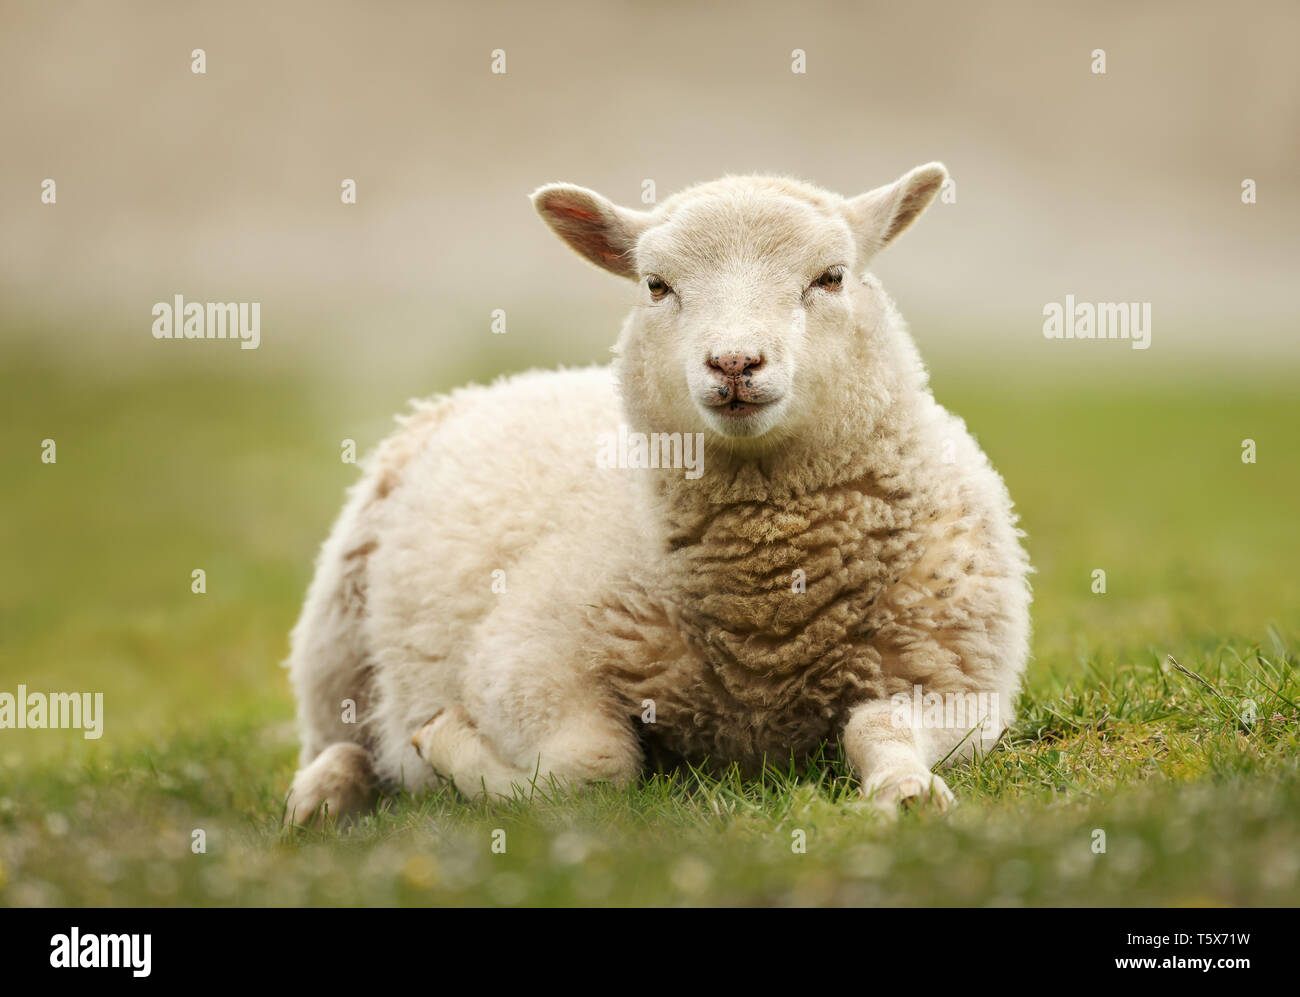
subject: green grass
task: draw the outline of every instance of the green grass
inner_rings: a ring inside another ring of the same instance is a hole
[[[568,798],[541,790],[531,802],[474,805],[447,793],[392,800],[348,832],[281,832],[281,801],[295,762],[291,700],[279,662],[320,542],[356,469],[339,461],[340,440],[375,443],[406,395],[421,390],[419,371],[388,392],[284,372],[254,374],[243,356],[212,369],[152,370],[114,379],[17,350],[0,373],[4,568],[0,576],[0,687],[105,693],[105,737],[92,743],[69,731],[0,731],[0,904],[233,904],[1300,904],[1300,577],[1300,537],[1293,525],[1300,485],[1300,405],[1293,370],[1253,379],[1196,369],[1157,377],[1108,367],[979,373],[936,366],[936,391],[978,434],[1017,497],[1035,566],[1034,653],[1017,723],[992,753],[945,773],[961,804],[947,817],[924,812],[886,823],[864,808],[835,748],[802,776],[777,766],[757,781],[686,773]],[[1241,439],[1257,440],[1259,463],[1241,464]],[[40,441],[57,440],[58,464],[40,463]],[[190,571],[207,570],[207,594],[190,593]],[[1092,594],[1091,571],[1107,571],[1107,593]],[[206,853],[191,851],[194,830],[206,832]],[[504,831],[505,853],[493,852],[494,832]]]

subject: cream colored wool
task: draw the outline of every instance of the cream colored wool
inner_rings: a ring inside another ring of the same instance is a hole
[[[299,702],[302,766],[290,790],[288,820],[363,811],[385,785],[419,790],[447,778],[463,793],[511,794],[537,783],[628,782],[652,759],[781,764],[838,738],[868,797],[887,810],[907,801],[947,803],[952,795],[931,766],[989,744],[998,732],[920,723],[891,709],[891,695],[991,694],[1007,722],[1027,655],[1029,571],[1007,490],[962,423],[934,401],[916,349],[891,301],[865,267],[931,203],[947,173],[931,163],[853,200],[786,178],[732,177],[688,189],[649,212],[626,210],[583,188],[552,184],[533,195],[539,213],[579,254],[640,286],[609,367],[523,374],[419,404],[372,456],[322,551],[287,661]],[[622,424],[639,433],[703,433],[703,471],[597,467],[597,438]],[[754,403],[727,417],[726,394]],[[356,723],[343,722],[345,699],[356,703]]]

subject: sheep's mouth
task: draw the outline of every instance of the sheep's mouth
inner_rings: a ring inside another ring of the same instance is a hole
[[[733,399],[713,410],[721,417],[730,420],[741,420],[751,418],[771,404],[770,402],[750,402]]]
[[[774,398],[763,401],[747,401],[733,398],[720,405],[701,406],[706,422],[713,431],[722,436],[735,439],[749,438],[754,439],[763,436],[780,421],[780,412],[784,407],[782,398]]]

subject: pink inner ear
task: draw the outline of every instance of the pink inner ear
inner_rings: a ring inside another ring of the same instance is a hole
[[[557,191],[547,195],[538,207],[553,229],[571,248],[590,261],[620,276],[633,276],[630,258],[634,241],[617,209],[597,199],[562,191]]]
[[[595,220],[598,216],[596,213],[585,209],[577,202],[561,198],[551,204],[551,210],[585,221]]]

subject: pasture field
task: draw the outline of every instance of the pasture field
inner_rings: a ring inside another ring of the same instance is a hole
[[[339,460],[341,439],[373,446],[409,395],[450,387],[469,372],[405,372],[405,384],[355,387],[288,368],[251,375],[220,366],[111,374],[16,348],[0,373],[4,561],[0,577],[0,690],[103,692],[104,736],[92,742],[76,731],[0,730],[0,903],[7,905],[1300,905],[1300,600],[1300,396],[1294,367],[1252,373],[1193,366],[1152,376],[1113,366],[997,369],[950,360],[932,364],[938,398],[965,418],[1011,486],[1035,568],[1034,651],[1017,720],[993,752],[944,773],[960,802],[948,816],[919,811],[886,823],[864,808],[833,744],[809,772],[795,773],[779,758],[760,781],[677,772],[569,798],[540,787],[531,802],[469,804],[450,793],[388,799],[378,814],[345,831],[281,831],[281,801],[296,762],[292,700],[280,662],[322,539],[357,469]],[[57,440],[57,464],[40,462],[42,439]],[[206,594],[191,593],[193,569],[206,571]],[[1242,440],[1256,440],[1257,462],[1242,463]],[[1105,571],[1106,592],[1093,592],[1096,570]]]

